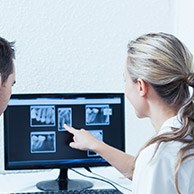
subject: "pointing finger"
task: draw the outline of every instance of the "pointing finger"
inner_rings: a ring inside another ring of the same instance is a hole
[[[64,128],[69,132],[72,134],[74,134],[75,130],[74,128],[69,126],[66,124],[64,124]]]

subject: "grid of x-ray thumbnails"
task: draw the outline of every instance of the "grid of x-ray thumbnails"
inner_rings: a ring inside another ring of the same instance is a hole
[[[66,131],[64,124],[72,126],[72,122],[73,114],[72,107],[58,107],[54,105],[38,105],[32,104],[34,105],[30,105],[30,126],[32,130],[30,133],[30,151],[32,154],[41,153],[56,153],[56,144],[57,139],[56,133],[62,133]],[[85,104],[84,106],[85,116],[84,114],[85,121],[85,125],[89,127],[92,126],[96,126],[96,130],[89,130],[94,137],[103,142],[103,130],[99,127],[105,125],[110,125],[110,117],[112,114],[112,108],[110,108],[109,104]],[[88,150],[86,155],[89,157],[97,156],[99,155]],[[49,127],[49,128],[53,127],[53,131],[49,130],[50,131],[45,131],[45,127]]]

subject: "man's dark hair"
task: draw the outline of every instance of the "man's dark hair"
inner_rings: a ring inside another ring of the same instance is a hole
[[[15,59],[15,53],[14,46],[14,42],[9,42],[3,38],[0,37],[0,70],[1,80],[3,84],[7,79],[12,72],[13,74],[13,59]]]

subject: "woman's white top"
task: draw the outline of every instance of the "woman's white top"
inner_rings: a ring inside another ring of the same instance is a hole
[[[142,150],[136,162],[133,178],[133,194],[177,194],[175,183],[175,167],[177,159],[177,154],[180,149],[183,145],[182,143],[174,141],[170,142],[161,144],[153,159],[152,158],[156,147],[156,143],[151,145]],[[194,194],[194,157],[191,158],[184,161],[182,165],[179,172],[178,176],[179,188],[182,194]],[[176,117],[172,117],[165,122],[162,126],[158,134],[158,135],[164,133],[171,131],[171,127],[180,127],[181,125]],[[189,152],[194,153],[194,149]]]

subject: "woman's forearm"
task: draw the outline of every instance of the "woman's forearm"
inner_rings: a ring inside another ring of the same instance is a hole
[[[132,179],[133,174],[135,157],[131,155],[129,155],[103,142],[98,140],[88,131],[83,129],[79,130],[73,128],[66,125],[65,124],[65,128],[74,136],[73,139],[74,141],[69,144],[72,148],[83,150],[90,150],[96,152],[110,164],[120,171],[124,176],[130,179]]]
[[[111,146],[103,142],[97,142],[93,148],[93,151],[97,153],[102,157],[109,163],[113,166],[119,171],[126,177],[130,179],[132,179],[135,161],[135,157],[131,155],[126,154],[126,153]]]

